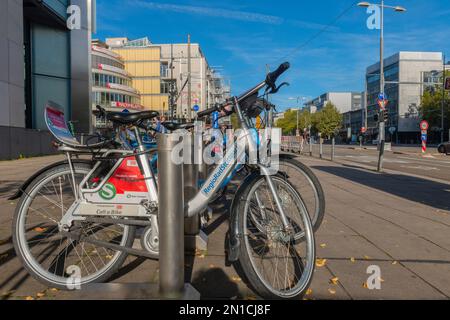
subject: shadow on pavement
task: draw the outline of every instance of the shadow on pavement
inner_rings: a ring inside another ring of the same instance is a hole
[[[218,268],[213,268],[208,270],[204,269],[196,273],[195,277],[192,281],[192,285],[199,291],[203,299],[243,299],[239,291],[238,285],[232,281],[222,269]]]
[[[442,210],[450,210],[450,185],[412,176],[393,174],[380,174],[371,172],[366,170],[353,168],[345,165],[343,166],[312,166],[313,169],[319,170],[351,181],[357,183],[395,195],[411,201],[421,203]]]
[[[7,198],[11,196],[22,186],[23,182],[15,181],[10,181],[6,182],[0,182],[0,198]]]

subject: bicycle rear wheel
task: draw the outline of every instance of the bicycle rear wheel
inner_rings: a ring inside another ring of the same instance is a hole
[[[61,165],[45,172],[35,179],[25,191],[17,206],[13,222],[13,241],[16,253],[29,273],[37,280],[49,286],[65,290],[73,290],[89,283],[106,281],[115,273],[125,260],[127,255],[121,251],[109,249],[89,243],[89,239],[124,246],[131,246],[134,237],[135,227],[120,225],[109,225],[79,221],[74,223],[67,234],[61,233],[58,225],[61,219],[75,201],[74,189],[70,167],[66,165]],[[88,174],[92,167],[88,165],[74,163],[76,186]]]
[[[314,173],[307,166],[295,159],[289,157],[285,157],[281,155],[278,163],[279,167],[278,172],[280,176],[292,185],[301,197],[305,205],[310,216],[314,231],[317,231],[320,227],[323,221],[325,213],[326,205],[324,192],[320,182]]]

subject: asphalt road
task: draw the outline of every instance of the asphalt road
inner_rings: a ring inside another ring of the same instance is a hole
[[[450,181],[450,156],[438,154],[436,149],[429,149],[427,154],[423,155],[418,147],[393,147],[394,150],[385,152],[384,163],[384,168],[388,170],[412,174],[425,177],[443,180]],[[336,146],[335,157],[335,161],[340,163],[351,164],[376,169],[378,162],[378,152],[375,147],[366,147],[360,150],[359,146]],[[323,145],[323,159],[331,159],[331,145]],[[313,156],[319,157],[319,145],[313,145]],[[304,151],[309,152],[308,146]]]

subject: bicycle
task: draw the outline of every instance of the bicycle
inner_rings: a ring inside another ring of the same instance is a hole
[[[66,154],[67,160],[53,165],[30,178],[12,199],[20,197],[13,220],[13,241],[17,256],[31,275],[38,280],[52,287],[66,289],[75,272],[79,286],[108,280],[120,267],[128,254],[157,259],[155,252],[132,249],[136,227],[151,228],[150,240],[158,240],[158,199],[157,182],[149,161],[149,155],[154,150],[146,150],[140,138],[138,126],[141,122],[156,117],[151,111],[130,114],[108,113],[108,120],[124,126],[134,126],[138,147],[134,150],[123,149],[116,141],[108,140],[82,146],[71,134],[64,122],[64,114],[51,104],[46,110],[46,121],[50,131],[59,142],[59,150]],[[229,238],[229,260],[240,264],[251,287],[261,296],[267,298],[295,298],[301,296],[309,286],[313,273],[315,261],[315,249],[314,232],[308,212],[301,196],[283,176],[278,174],[271,176],[266,164],[258,162],[246,165],[251,171],[237,191],[231,208]],[[209,202],[220,189],[222,184],[238,165],[235,159],[239,159],[247,152],[235,145],[226,153],[223,163],[213,170],[199,192],[186,205],[186,217],[192,217],[206,208]],[[251,132],[251,122],[245,108],[241,108],[240,104],[263,88],[276,92],[276,79],[290,67],[286,62],[274,72],[268,74],[265,80],[244,94],[233,99],[233,106],[245,133],[240,139],[248,144],[250,151],[258,148]],[[75,159],[71,156],[85,154],[92,156],[91,160]],[[205,117],[218,109],[214,108],[202,112]],[[173,124],[173,130],[181,129],[182,125]]]

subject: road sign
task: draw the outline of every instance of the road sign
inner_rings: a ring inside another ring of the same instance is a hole
[[[429,129],[429,124],[426,120],[422,120],[424,121],[421,121],[420,125],[420,129],[426,131]]]
[[[361,133],[363,133],[363,134],[367,132],[367,128],[366,127],[362,127],[361,129]]]
[[[427,150],[427,131],[429,127],[429,125],[427,121],[422,121],[420,125],[421,129],[422,150],[422,153],[425,154]]]
[[[378,100],[388,100],[388,97],[386,93],[380,93],[378,96]]]
[[[197,112],[201,109],[200,108],[198,105],[194,105],[193,107],[193,111],[196,112]]]
[[[428,142],[427,141],[427,133],[423,134],[422,133],[421,140],[422,141]]]

